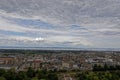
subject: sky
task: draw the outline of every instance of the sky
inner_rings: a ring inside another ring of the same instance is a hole
[[[0,46],[4,46],[31,47],[64,47],[83,48],[120,48],[120,0],[0,0]]]

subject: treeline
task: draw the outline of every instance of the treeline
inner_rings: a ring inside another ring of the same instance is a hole
[[[35,70],[30,67],[29,67],[27,71],[17,71],[14,69],[7,70],[1,69],[0,70],[0,80],[58,80],[59,76],[60,78],[59,74],[64,74],[62,75],[66,74],[66,73],[71,75],[71,76],[75,75],[73,76],[77,79],[75,80],[120,80],[120,66],[116,65],[117,66],[111,66],[111,67],[105,64],[104,66],[96,65],[94,65],[93,71],[68,71],[64,70],[60,71],[55,71],[39,70]]]
[[[112,65],[114,66],[105,64],[103,66],[95,64],[93,67],[93,71],[84,71],[77,73],[76,78],[77,76],[78,80],[120,80],[120,65]]]
[[[67,50],[27,50],[13,49],[0,49],[0,52],[3,53],[9,53],[13,54],[16,53],[29,54],[42,54],[42,53],[46,54],[44,53],[49,54],[47,53],[51,54],[56,53],[56,54],[65,53],[78,53],[78,55],[81,51],[75,51],[69,50],[71,51]],[[86,52],[85,50],[84,52]],[[82,51],[82,52],[83,52],[84,51]]]
[[[22,71],[16,72],[15,69],[11,69],[6,71],[7,70],[1,69],[0,70],[0,80],[58,80],[58,77],[56,72],[54,72],[43,70],[38,70],[36,71],[31,68],[30,68],[26,71]]]
[[[0,52],[3,53],[8,53],[12,54],[16,53],[27,54],[34,54],[45,53],[43,54],[48,53],[55,53],[55,51],[49,50],[26,50],[14,49],[0,49]]]
[[[94,71],[96,72],[92,71],[85,71],[87,72],[83,72],[77,73],[77,76],[75,76],[79,79],[77,80],[120,80],[120,71]]]
[[[111,71],[120,70],[120,65],[110,65],[110,66],[106,64],[103,65],[103,66],[95,64],[93,67],[93,71]]]
[[[43,50],[39,50],[35,49],[37,50],[31,49],[32,50],[26,49],[0,49],[0,53],[9,53],[13,54],[16,53],[29,54],[33,54],[37,53],[35,54],[44,53],[44,54],[47,53],[51,53],[49,54],[55,53],[59,54],[60,53],[73,53],[77,54],[84,53],[82,54],[89,53],[93,53],[102,54],[103,52],[103,54],[107,51],[96,51],[82,50],[59,50],[59,47],[58,50],[47,50],[41,49]],[[115,53],[119,53],[120,52],[114,51]],[[25,48],[26,48],[26,47],[25,46]]]

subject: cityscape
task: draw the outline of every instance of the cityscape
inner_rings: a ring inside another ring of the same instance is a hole
[[[0,52],[0,68],[6,70],[15,69],[16,72],[22,71],[26,71],[30,68],[31,68],[36,71],[38,70],[42,70],[49,71],[58,72],[57,75],[59,74],[58,79],[59,80],[79,80],[76,77],[71,75],[72,72],[75,76],[75,72],[76,73],[84,71],[94,71],[94,66],[97,65],[102,67],[106,65],[110,68],[116,68],[117,65],[119,67],[118,71],[120,68],[120,51],[88,51],[80,50],[82,51],[70,50],[20,50],[14,49],[16,50],[6,49],[1,49]],[[111,70],[114,71],[114,70],[115,69]],[[41,78],[40,80],[42,80]]]
[[[32,54],[18,53],[2,53],[1,51],[0,58],[0,68],[11,69],[12,67],[16,69],[18,71],[24,70],[23,71],[30,67],[31,67],[36,70],[38,69],[55,70],[59,71],[60,70],[92,70],[93,65],[96,64],[103,66],[105,64],[109,65],[110,66],[120,65],[120,54],[119,54],[120,52],[114,51],[56,51],[58,50],[54,51],[55,50],[51,51],[38,51],[36,54],[33,50]]]
[[[0,0],[0,80],[120,80],[120,0]]]

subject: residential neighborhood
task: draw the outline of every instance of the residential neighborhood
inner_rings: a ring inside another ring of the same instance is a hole
[[[92,69],[95,64],[103,66],[105,64],[106,64],[110,66],[120,65],[120,54],[115,52],[103,52],[87,51],[89,52],[80,51],[76,53],[75,51],[71,51],[70,53],[70,51],[66,52],[60,51],[58,55],[58,53],[53,51],[53,53],[42,53],[38,54],[38,53],[29,54],[15,53],[15,55],[10,54],[10,52],[7,56],[6,54],[8,53],[4,53],[0,54],[0,68],[8,69],[13,68],[14,68],[18,71],[23,71],[29,68],[30,67],[31,67],[36,70],[40,69],[44,69],[49,71],[50,70],[54,70],[52,71],[57,70],[55,71],[64,70],[92,70]]]

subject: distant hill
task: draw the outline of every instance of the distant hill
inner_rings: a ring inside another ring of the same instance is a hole
[[[82,50],[95,51],[120,51],[120,48],[79,48],[65,47],[20,47],[6,46],[0,46],[0,49],[19,49],[32,50]]]

